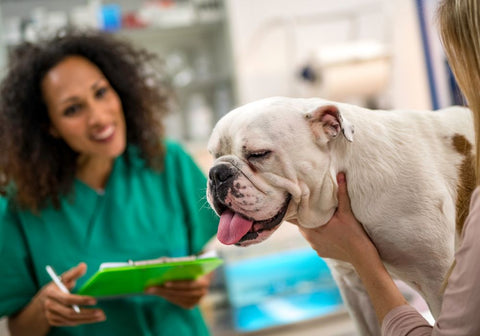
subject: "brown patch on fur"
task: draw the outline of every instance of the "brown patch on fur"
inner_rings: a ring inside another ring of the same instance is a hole
[[[472,193],[475,188],[475,180],[474,157],[472,153],[472,146],[464,136],[457,134],[455,134],[452,139],[453,145],[457,152],[465,156],[459,168],[459,182],[457,186],[456,216],[456,233],[460,238],[467,215],[468,217],[470,198]]]
[[[469,212],[469,206],[471,194],[475,188],[475,180],[474,157],[472,153],[472,146],[464,136],[457,134],[455,134],[451,140],[456,151],[464,156],[464,158],[459,168],[459,182],[457,186],[456,217],[456,225],[457,243],[460,238],[463,230],[464,224]],[[446,275],[442,287],[442,291],[443,293],[448,283],[448,280],[456,264],[454,260]]]

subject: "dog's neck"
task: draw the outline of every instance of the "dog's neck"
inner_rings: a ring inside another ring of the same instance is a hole
[[[366,196],[370,194],[373,188],[378,188],[379,185],[387,186],[395,182],[395,175],[406,162],[399,151],[398,146],[398,142],[399,136],[394,133],[402,131],[400,129],[396,130],[391,120],[392,127],[385,127],[389,118],[385,111],[373,111],[365,109],[360,113],[347,110],[343,113],[355,126],[354,142],[347,141],[344,137],[340,137],[332,141],[330,153],[332,161],[331,173],[335,174],[339,172],[345,172],[352,192],[361,193]]]

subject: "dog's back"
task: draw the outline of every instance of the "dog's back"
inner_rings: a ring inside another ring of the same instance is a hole
[[[374,111],[346,106],[340,111],[355,127],[355,138],[353,143],[337,142],[335,153],[339,171],[346,171],[352,208],[356,216],[362,223],[378,249],[390,272],[420,291],[429,303],[434,315],[439,312],[441,303],[441,284],[453,260],[456,233],[459,234],[468,211],[469,199],[474,187],[474,136],[471,112],[466,108],[454,107],[438,111]]]
[[[365,109],[342,109],[342,113],[355,127],[355,140],[347,146],[337,143],[339,149],[332,151],[337,157],[338,171],[348,171],[351,197],[362,203],[368,200],[370,204],[359,204],[355,212],[359,219],[384,221],[386,217],[405,217],[404,209],[409,209],[412,214],[423,214],[430,216],[429,211],[436,212],[440,209],[442,214],[448,217],[460,230],[468,204],[461,200],[468,200],[474,186],[473,170],[474,150],[474,136],[471,112],[464,107],[453,107],[437,111],[373,111]],[[378,208],[371,202],[378,198]],[[463,214],[456,219],[456,214]]]

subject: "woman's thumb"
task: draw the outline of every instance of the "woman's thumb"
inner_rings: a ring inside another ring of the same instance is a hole
[[[350,205],[350,201],[347,189],[347,183],[345,173],[341,172],[337,174],[338,192],[337,190],[338,204],[338,211],[341,212],[350,212],[351,210]]]

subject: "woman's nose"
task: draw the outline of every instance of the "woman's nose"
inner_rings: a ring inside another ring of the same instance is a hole
[[[88,122],[90,126],[101,125],[105,123],[107,121],[108,117],[108,113],[106,113],[105,108],[103,105],[97,102],[94,102],[89,104],[89,115]]]

